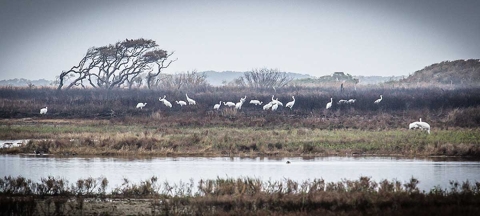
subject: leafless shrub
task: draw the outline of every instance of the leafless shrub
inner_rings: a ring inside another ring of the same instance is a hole
[[[245,72],[243,77],[241,77],[234,82],[241,86],[246,87],[257,89],[280,88],[286,86],[289,82],[293,80],[292,78],[288,76],[285,72],[281,72],[277,69],[260,68],[262,69],[254,69],[251,71]]]

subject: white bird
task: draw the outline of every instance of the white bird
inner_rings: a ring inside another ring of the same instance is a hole
[[[231,102],[225,102],[227,103],[223,102],[224,105],[230,107],[234,107],[235,105],[235,103]]]
[[[186,96],[189,106],[190,105],[196,105],[196,101],[188,97],[187,93]]]
[[[409,129],[417,129],[418,127],[417,123],[419,122],[414,122],[409,124]]]
[[[165,94],[163,98],[159,98],[160,103],[161,102],[163,102],[164,105],[170,108],[172,107],[172,104],[164,98],[166,98]]]
[[[184,101],[177,101],[175,102],[181,106],[187,105],[188,104]]]
[[[136,108],[144,109],[142,108],[145,107],[147,103],[139,103],[136,105]]]
[[[356,101],[356,99],[349,99],[347,102],[351,104],[351,103],[355,103]]]
[[[272,101],[271,103],[270,101],[269,103],[263,106],[263,110],[267,110],[271,108],[273,105]]]
[[[46,108],[41,108],[40,110],[40,114],[46,114],[48,110],[48,107],[44,107]]]
[[[273,104],[277,104],[281,106],[283,106],[283,103],[278,100],[278,98],[274,99],[274,95],[272,95],[272,102]]]
[[[278,100],[278,97],[275,101],[277,102],[275,103],[281,106],[283,106],[283,103]]]
[[[413,122],[409,124],[409,129],[416,129],[420,126],[417,125],[418,122],[422,122],[421,118],[419,118],[419,121]]]
[[[246,98],[246,94],[243,99],[242,97],[240,100],[242,103],[245,102]]]
[[[278,105],[280,104],[276,103],[272,105],[272,111],[276,111],[278,109]]]
[[[428,123],[424,122],[422,122],[421,117],[418,122],[414,122],[409,124],[409,129],[416,129],[418,128],[423,130],[427,130],[428,134],[430,134],[430,125]]]
[[[246,99],[246,95],[243,99],[242,97],[239,102],[235,104],[235,108],[238,110],[241,109],[242,106]]]
[[[421,129],[423,130],[427,130],[428,134],[430,134],[430,125],[428,123],[424,122],[417,122],[417,126]]]
[[[375,100],[374,103],[377,104],[381,102],[383,98],[382,99],[382,95],[380,95],[380,99]]]
[[[286,107],[292,109],[292,108],[295,103],[295,99],[293,95],[292,97],[293,101],[288,102],[286,105]]]
[[[240,110],[243,104],[243,102],[237,102],[235,105],[235,109],[239,110],[239,108]]]
[[[213,109],[215,110],[219,110],[219,109],[221,105],[222,101],[218,102],[220,103],[214,105]]]
[[[339,100],[337,104],[343,104],[349,102],[346,100],[343,99]]]
[[[237,103],[236,103],[235,107],[238,111],[239,110],[242,108],[243,103],[239,102]]]
[[[262,102],[258,100],[252,100],[248,103],[256,105],[262,105],[263,102]]]
[[[331,98],[331,100],[328,104],[327,102],[326,109],[327,109],[331,108],[333,100],[333,98]]]

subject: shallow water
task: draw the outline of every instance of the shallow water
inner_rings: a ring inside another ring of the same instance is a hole
[[[305,158],[296,157],[290,158],[264,158],[192,157],[133,159],[114,157],[70,157],[66,158],[16,155],[0,155],[0,176],[22,176],[37,182],[44,177],[52,176],[63,178],[73,183],[82,178],[95,177],[106,177],[109,181],[109,188],[121,185],[124,177],[134,184],[154,176],[158,177],[159,182],[167,181],[172,184],[193,180],[195,184],[201,179],[211,179],[233,177],[252,177],[259,178],[264,181],[288,178],[297,181],[312,180],[316,178],[322,178],[327,182],[336,182],[344,179],[357,180],[362,176],[367,176],[378,182],[385,179],[390,180],[396,179],[403,183],[408,182],[412,176],[420,181],[418,188],[428,191],[435,186],[449,189],[449,180],[455,180],[461,182],[468,180],[471,182],[480,181],[480,161],[448,161],[444,159],[411,159],[391,157],[327,157]],[[292,162],[286,165],[287,160]]]

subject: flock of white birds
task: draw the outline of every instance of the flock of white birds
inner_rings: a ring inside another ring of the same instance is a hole
[[[409,124],[409,129],[417,129],[426,130],[430,135],[430,126],[427,122],[422,122],[421,118],[417,121],[416,121]],[[283,103],[276,98],[272,95],[271,101],[263,106],[263,110],[269,110],[276,111],[279,106],[283,106]],[[235,103],[230,101],[228,102],[223,102],[223,105],[230,108],[240,110],[246,100],[247,96],[242,97],[244,98],[240,98],[239,102]],[[186,98],[187,102],[183,101],[184,100],[175,101],[177,105],[183,106],[189,105],[196,105],[196,101],[191,98],[186,93]],[[337,104],[352,104],[356,102],[356,99],[340,99]],[[166,107],[172,108],[172,103],[167,100],[165,95],[158,100],[163,103]],[[291,96],[293,100],[287,103],[285,107],[291,110],[295,104],[295,96]],[[262,106],[263,102],[255,99],[251,99],[249,103],[258,106]],[[138,103],[136,106],[137,109],[143,109],[148,103]],[[48,108],[46,107],[40,109],[40,114],[43,115],[47,114]],[[222,104],[222,100],[219,103],[214,105],[213,108],[215,110],[219,110]],[[332,97],[330,101],[326,105],[326,109],[330,109],[332,107],[333,99]],[[378,104],[382,101],[383,97],[381,94],[380,98],[374,101],[375,104]]]

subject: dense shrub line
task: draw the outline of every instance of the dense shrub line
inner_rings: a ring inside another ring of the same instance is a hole
[[[69,186],[67,181],[50,177],[42,179],[38,184],[20,176],[16,178],[8,176],[0,180],[0,214],[7,215],[20,213],[31,214],[38,214],[40,208],[50,214],[63,214],[78,211],[82,212],[85,205],[84,199],[91,198],[97,198],[97,202],[106,202],[113,198],[119,199],[136,198],[148,199],[151,214],[195,214],[200,215],[223,214],[243,215],[254,214],[290,214],[321,213],[366,214],[379,213],[384,211],[392,213],[429,213],[444,214],[446,209],[448,213],[460,213],[470,215],[480,209],[480,182],[473,183],[467,182],[460,183],[452,181],[449,188],[443,188],[436,187],[427,192],[419,190],[417,186],[419,181],[414,178],[404,183],[394,180],[373,181],[368,177],[362,177],[358,180],[344,180],[337,182],[326,182],[322,179],[317,179],[298,182],[288,179],[264,182],[254,178],[235,178],[204,180],[200,180],[196,188],[192,181],[178,184],[158,183],[156,176],[136,184],[125,179],[122,185],[114,189],[109,194],[104,191],[109,182],[104,178],[95,179],[91,178],[78,180],[76,184]]]

